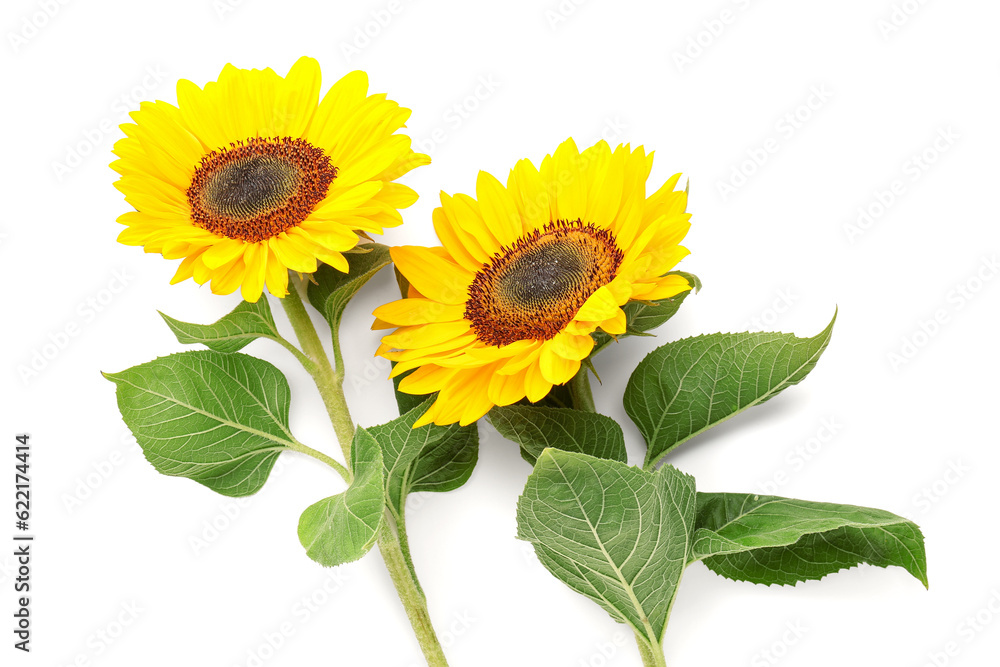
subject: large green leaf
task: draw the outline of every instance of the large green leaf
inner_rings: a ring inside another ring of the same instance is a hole
[[[626,623],[656,646],[661,640],[681,575],[690,558],[689,541],[694,529],[696,498],[694,479],[667,465],[657,472],[646,472],[622,463],[548,448],[539,457],[518,504],[518,537],[532,543],[541,562],[551,573],[573,589],[600,604],[614,619]]]
[[[445,492],[460,487],[468,480],[476,464],[478,456],[478,432],[475,424],[463,428],[458,425],[440,426],[432,424],[415,429],[411,427],[429,407],[433,399],[425,399],[423,403],[405,413],[400,417],[385,424],[368,428],[371,434],[382,448],[387,500],[397,516],[403,513],[407,494],[418,491]]]
[[[668,343],[651,352],[633,371],[624,394],[625,409],[647,442],[646,466],[653,465],[674,448],[711,427],[771,398],[786,388],[801,381],[812,369],[830,341],[836,314],[830,323],[822,332],[811,338],[800,338],[785,333],[745,333],[704,335]]]
[[[326,264],[321,265],[313,275],[315,282],[309,284],[307,294],[310,302],[327,320],[334,332],[338,331],[340,321],[346,306],[357,292],[380,270],[391,263],[388,246],[372,243],[357,246],[369,252],[353,252],[345,255],[349,265],[349,271],[344,273]]]
[[[183,322],[159,313],[181,344],[203,344],[215,351],[229,353],[238,351],[257,338],[279,339],[280,335],[274,321],[266,298],[262,297],[256,303],[242,302],[232,311],[212,324],[204,325]]]
[[[351,450],[352,483],[344,492],[322,500],[308,507],[301,515],[298,527],[298,536],[309,557],[324,566],[330,567],[354,561],[365,555],[375,543],[382,525],[385,505],[383,490],[383,465],[381,449],[373,436],[366,429],[360,428],[355,432]]]
[[[838,504],[813,502],[753,494],[699,493],[696,525],[691,560],[703,560],[710,569],[727,578],[766,584],[793,584],[800,581],[819,579],[829,574],[864,563],[882,567],[901,566],[927,586],[926,560],[923,536],[917,524],[886,511]]]
[[[690,294],[698,292],[702,286],[700,279],[693,274],[680,271],[674,271],[666,275],[678,275],[683,276],[693,288],[672,297],[653,302],[632,301],[623,306],[626,317],[626,332],[618,338],[625,336],[633,336],[654,335],[647,332],[660,326],[673,317],[679,310],[683,302]],[[615,338],[599,330],[594,332],[595,346],[595,353],[600,351]]]
[[[190,478],[224,495],[241,496],[253,494],[262,487],[281,451],[296,442],[288,427],[290,392],[287,380],[277,368],[267,362],[245,355],[202,350],[171,355],[115,373],[105,373],[105,377],[116,384],[118,404],[124,420],[142,447],[146,458],[163,474]]]
[[[523,458],[533,466],[543,450],[548,447],[591,455],[597,458],[616,460],[627,463],[627,454],[622,429],[613,419],[599,414],[570,409],[543,407],[527,405],[512,405],[505,407],[494,407],[489,414],[489,420],[501,435],[518,444]]]

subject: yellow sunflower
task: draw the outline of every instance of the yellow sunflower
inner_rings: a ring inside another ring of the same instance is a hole
[[[265,287],[278,298],[287,294],[288,270],[313,273],[319,260],[346,272],[349,268],[343,253],[355,247],[359,233],[379,233],[402,222],[398,209],[411,205],[418,197],[412,189],[392,181],[415,167],[429,163],[428,156],[412,152],[409,136],[396,134],[411,113],[382,94],[368,95],[368,76],[359,70],[346,75],[320,99],[320,67],[314,59],[304,57],[297,61],[284,79],[270,69],[246,70],[227,65],[217,80],[201,88],[186,79],[177,83],[178,106],[161,101],[144,103],[131,116],[135,122],[120,126],[127,137],[115,143],[113,169],[122,176],[115,185],[135,209],[117,219],[127,226],[117,240],[174,259],[184,258],[171,283],[193,278],[199,285],[210,281],[214,294],[229,294],[240,288],[245,300],[255,303]]]
[[[626,316],[621,306],[631,300],[654,301],[674,296],[692,287],[681,275],[666,275],[689,251],[679,244],[690,227],[686,192],[673,190],[681,175],[675,175],[648,198],[645,185],[652,165],[653,154],[624,145],[613,150],[603,141],[582,152],[571,139],[543,159],[539,170],[528,160],[519,161],[509,175],[506,188],[492,175],[480,171],[475,197],[441,194],[442,205],[433,212],[434,227],[444,247],[393,247],[392,258],[410,284],[408,297],[377,308],[374,328],[399,328],[384,337],[377,354],[396,362],[392,376],[413,371],[400,382],[399,390],[413,394],[439,393],[437,399],[416,424],[473,423],[496,405],[509,405],[526,397],[534,403],[544,398],[553,386],[571,380],[595,346],[591,334],[599,328],[615,337],[626,332]]]

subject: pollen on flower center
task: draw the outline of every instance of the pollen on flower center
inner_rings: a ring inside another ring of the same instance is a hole
[[[567,325],[587,299],[598,289],[614,278],[624,256],[610,231],[577,221],[555,221],[520,239],[510,247],[505,248],[477,273],[469,289],[469,297],[466,303],[465,317],[471,321],[477,338],[488,345],[502,346],[519,340],[549,340]]]
[[[191,218],[194,224],[211,232],[252,243],[263,241],[302,223],[325,196],[338,171],[323,151],[303,139],[286,137],[273,139],[254,137],[207,154],[202,158],[186,194],[191,207]]]

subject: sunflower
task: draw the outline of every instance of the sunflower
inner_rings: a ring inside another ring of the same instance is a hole
[[[415,167],[429,163],[429,157],[412,152],[408,136],[396,134],[411,113],[382,94],[368,95],[368,76],[359,70],[346,75],[319,102],[320,68],[314,59],[302,57],[283,79],[270,69],[246,70],[227,65],[217,80],[200,88],[186,79],[177,83],[178,106],[161,101],[144,103],[131,116],[135,122],[120,126],[127,137],[115,143],[113,169],[122,176],[115,185],[135,209],[117,220],[127,226],[117,240],[182,261],[171,283],[193,278],[199,285],[210,281],[214,294],[230,294],[240,287],[244,300],[256,302],[265,287],[276,297],[287,295],[288,270],[312,274],[321,260],[346,273],[349,266],[343,254],[356,246],[359,234],[376,233],[402,223],[398,210],[412,204],[418,196],[409,188],[392,181]]]
[[[400,383],[399,390],[413,394],[439,393],[437,399],[416,424],[473,423],[496,405],[508,405],[526,398],[537,403],[554,387],[572,379],[595,346],[592,335],[598,328],[615,337],[626,332],[626,316],[621,307],[631,300],[654,301],[674,296],[692,287],[681,275],[666,275],[689,251],[679,244],[690,227],[686,192],[673,190],[681,176],[677,174],[647,198],[645,186],[654,157],[641,147],[618,146],[614,151],[603,141],[580,153],[573,140],[568,140],[543,159],[539,170],[528,160],[519,161],[509,175],[506,188],[489,173],[479,172],[475,196],[441,194],[441,206],[433,212],[435,230],[444,247],[394,247],[391,251],[394,262],[409,283],[408,297],[377,308],[374,329],[399,327],[383,338],[377,354],[395,362],[393,377],[411,371]]]

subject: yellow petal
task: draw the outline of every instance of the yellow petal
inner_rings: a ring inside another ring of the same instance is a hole
[[[308,126],[317,108],[321,78],[320,68],[317,61],[308,57],[301,57],[292,67],[285,78],[277,83],[274,104],[272,111],[276,133],[281,136],[301,137]]]
[[[583,336],[568,333],[564,331],[558,334],[549,341],[547,347],[551,349],[554,353],[565,359],[572,361],[580,361],[586,358],[590,353],[594,346],[594,341],[592,337],[588,335]]]
[[[645,295],[646,300],[654,301],[669,298],[691,289],[691,286],[683,276],[677,275],[668,275],[658,280],[656,287]]]
[[[614,336],[622,335],[626,332],[627,324],[627,319],[624,310],[618,308],[614,316],[602,322],[599,326],[607,333]]]
[[[540,173],[528,159],[522,159],[516,163],[510,174],[508,181],[508,189],[515,201],[527,230],[540,229],[550,222],[550,199],[548,190],[542,180]]]
[[[478,265],[488,263],[491,257],[500,250],[500,244],[483,222],[478,203],[464,195],[449,196],[442,192],[440,196],[444,216],[441,220],[442,226],[447,225],[446,236],[450,238],[453,236]]]
[[[424,298],[402,299],[381,306],[374,311],[373,316],[397,326],[407,326],[439,322],[446,322],[460,320],[464,317],[464,304],[443,304],[433,300]]]
[[[588,198],[586,176],[583,169],[578,149],[573,139],[568,139],[557,148],[553,156],[555,173],[560,186],[557,197],[558,218],[571,221],[584,218],[587,212],[587,204]]]
[[[438,391],[454,377],[458,371],[454,369],[443,368],[433,365],[427,365],[415,370],[400,381],[399,386],[399,391],[410,394],[420,395],[432,393]]]
[[[546,396],[552,388],[552,383],[545,379],[538,364],[532,364],[525,369],[525,381],[526,397],[533,403],[537,402]]]
[[[170,282],[170,284],[176,284],[193,277],[193,266],[195,261],[199,259],[201,252],[199,251],[187,257],[182,261]]]
[[[230,294],[240,287],[246,270],[246,266],[242,258],[238,258],[232,264],[222,267],[214,273],[211,279],[211,289],[214,294],[223,295]],[[197,263],[195,277],[197,278]]]
[[[575,315],[575,319],[583,321],[601,321],[614,316],[615,312],[618,308],[618,304],[612,292],[606,286],[602,286],[591,295]]]
[[[205,252],[203,256],[203,260],[207,268],[211,269],[215,269],[229,262],[236,257],[242,255],[245,251],[247,245],[243,240],[225,238],[216,243]]]
[[[265,279],[268,291],[273,295],[279,298],[283,298],[288,292],[288,270],[284,264],[283,265],[269,245],[267,252],[268,252]]]
[[[525,383],[526,370],[523,369],[511,375],[503,375],[495,372],[491,378],[488,391],[489,400],[499,406],[510,405],[520,400],[526,396]]]
[[[417,348],[423,348],[441,344],[456,338],[468,332],[470,328],[469,322],[464,320],[452,322],[444,322],[408,327],[402,327],[395,333],[382,338],[384,343],[397,349],[406,350]]]
[[[315,256],[311,254],[312,244],[301,238],[296,242],[288,233],[284,232],[268,240],[269,247],[285,267],[301,273],[314,273],[317,269],[317,261]]]
[[[445,259],[429,249],[417,246],[398,246],[391,249],[391,256],[400,271],[419,292],[429,298],[447,304],[460,304],[466,301],[468,288],[475,275],[452,261]]]
[[[553,384],[563,384],[571,379],[580,370],[580,361],[566,359],[556,354],[551,345],[547,345],[543,347],[539,356],[539,362],[538,366],[544,379]]]
[[[501,183],[490,174],[480,170],[477,181],[477,195],[483,220],[488,228],[492,231],[493,235],[502,246],[508,246],[512,244],[523,235],[523,228],[518,211],[511,197]]]
[[[265,281],[267,258],[267,245],[262,243],[252,243],[247,245],[243,260],[246,266],[246,270],[241,287],[241,293],[244,300],[254,304],[262,295]]]

